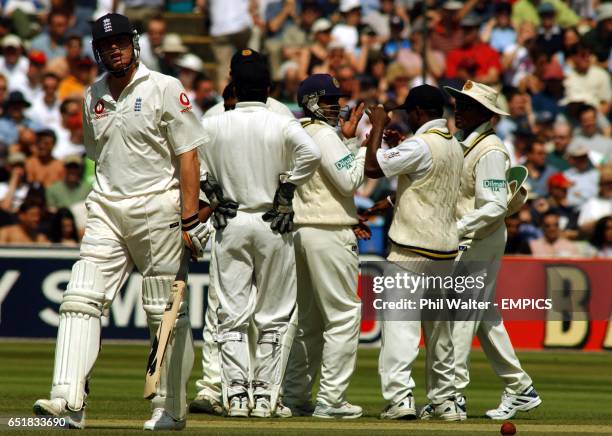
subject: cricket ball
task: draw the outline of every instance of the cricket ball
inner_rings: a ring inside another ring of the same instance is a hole
[[[510,422],[504,422],[501,427],[500,432],[503,435],[512,435],[516,434],[516,428],[514,424]]]

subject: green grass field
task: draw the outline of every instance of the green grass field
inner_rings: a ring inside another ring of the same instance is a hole
[[[229,435],[246,434],[320,435],[329,434],[371,435],[386,434],[447,435],[458,434],[499,435],[500,424],[483,418],[485,410],[498,404],[503,384],[494,376],[482,352],[474,352],[472,362],[472,382],[467,392],[469,420],[461,423],[427,422],[384,422],[376,419],[384,405],[380,392],[377,365],[378,349],[364,349],[359,351],[358,366],[349,390],[349,400],[364,407],[364,418],[350,421],[323,421],[312,418],[294,418],[283,420],[226,419],[204,415],[189,415],[186,432]],[[612,434],[612,353],[550,352],[522,352],[520,357],[524,366],[531,375],[544,403],[535,411],[519,415],[513,419],[520,435],[583,434]],[[115,435],[141,431],[142,424],[150,415],[148,402],[142,399],[145,363],[148,349],[145,345],[104,345],[93,374],[87,412],[87,433]],[[0,342],[0,418],[31,416],[31,407],[36,398],[47,397],[52,377],[54,344]],[[423,357],[419,357],[415,370],[417,407],[425,403]],[[189,388],[189,399],[195,395],[194,382],[200,372],[200,363],[197,357]],[[10,434],[41,434],[41,431],[10,430]],[[4,425],[0,425],[0,433],[9,429]]]

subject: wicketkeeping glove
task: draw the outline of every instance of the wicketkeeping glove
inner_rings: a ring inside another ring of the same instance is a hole
[[[211,174],[207,174],[206,178],[200,182],[200,188],[206,196],[213,211],[213,214],[211,220],[215,229],[221,229],[225,228],[227,224],[227,220],[236,216],[238,207],[239,207],[238,203],[232,200],[224,198],[224,197],[221,187],[216,180]]]
[[[271,222],[270,226],[273,231],[277,231],[282,234],[290,232],[293,230],[293,220],[294,214],[292,204],[292,202],[296,185],[289,182],[281,182],[275,194],[272,209],[265,213],[262,218],[265,222]]]
[[[213,230],[209,224],[200,222],[197,213],[187,219],[181,219],[183,240],[185,244],[191,251],[193,259],[202,257],[204,253],[204,249]]]

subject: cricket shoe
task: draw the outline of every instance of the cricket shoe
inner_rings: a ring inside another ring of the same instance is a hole
[[[249,401],[248,396],[245,392],[244,394],[239,394],[232,396],[229,400],[229,408],[227,412],[228,417],[249,417],[249,407],[248,405]]]
[[[383,411],[380,416],[381,419],[385,419],[398,420],[396,419],[412,420],[416,419],[416,410],[414,398],[411,392],[406,397],[397,403],[393,404],[389,404]]]
[[[419,417],[422,420],[440,419],[444,421],[460,421],[461,417],[460,410],[454,398],[451,398],[438,405],[435,405],[431,403],[425,406],[420,412]]]
[[[525,412],[533,409],[540,405],[542,401],[535,389],[531,386],[527,390],[520,394],[511,394],[505,391],[502,393],[501,402],[497,409],[493,409],[486,412],[486,416],[494,420],[506,420],[511,418],[519,411],[523,411]]]
[[[315,406],[309,401],[297,404],[286,402],[285,405],[291,410],[292,416],[297,417],[308,416],[312,416],[315,409]]]
[[[343,402],[337,406],[330,406],[318,402],[312,415],[313,417],[327,419],[355,419],[362,416],[362,408],[359,406],[353,405],[347,402]]]
[[[256,395],[255,398],[255,405],[250,415],[251,417],[266,418],[274,417],[275,418],[288,418],[292,417],[292,413],[290,409],[281,403],[280,400],[277,403],[276,409],[272,415],[271,411],[270,398],[264,395]]]
[[[467,420],[467,409],[466,396],[464,395],[458,395],[456,398],[456,403],[459,413],[460,413],[461,421]]]
[[[40,399],[36,401],[33,407],[34,413],[39,416],[52,416],[64,418],[69,428],[76,429],[83,429],[85,426],[85,407],[78,411],[72,411],[67,408],[67,401],[61,398],[56,398],[54,399]]]
[[[186,424],[186,419],[178,420],[175,419],[171,416],[162,408],[155,408],[153,411],[151,419],[150,419],[144,423],[143,429],[152,431],[177,430],[181,430],[185,428]]]
[[[194,399],[189,406],[189,413],[200,413],[221,416],[224,414],[223,406],[220,402],[207,395],[197,395]]]

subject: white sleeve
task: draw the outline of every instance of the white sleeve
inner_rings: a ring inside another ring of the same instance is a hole
[[[284,129],[285,143],[289,150],[294,166],[288,181],[298,186],[306,182],[314,173],[318,167],[321,159],[321,153],[319,148],[312,138],[311,138],[296,119],[289,119]]]
[[[410,176],[416,173],[426,172],[432,165],[432,158],[430,150],[427,146],[421,139],[412,137],[404,141],[395,147],[385,150],[379,149],[376,156],[382,171],[387,178],[399,175],[406,175]]]
[[[506,171],[509,166],[509,163],[505,155],[499,151],[493,150],[482,156],[476,165],[475,170],[475,209],[470,213],[466,215],[457,223],[459,240],[466,235],[485,227],[490,224],[504,217],[507,210],[507,194]]]
[[[325,129],[315,136],[317,142],[320,146],[321,154],[321,170],[325,175],[334,185],[341,195],[351,197],[357,189],[364,181],[365,147],[358,151],[356,155],[351,152],[335,132]]]
[[[87,98],[83,104],[82,119],[83,117],[83,143],[85,147],[87,157],[93,161],[97,161],[96,145],[94,132],[89,113],[87,109]]]

